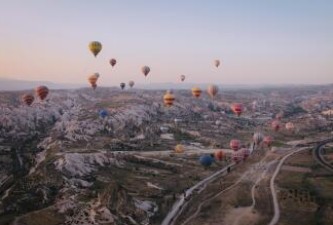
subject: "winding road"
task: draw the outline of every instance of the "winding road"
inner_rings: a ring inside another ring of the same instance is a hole
[[[322,149],[324,145],[328,143],[333,141],[333,140],[329,140],[325,141],[316,146],[313,151],[313,156],[317,161],[317,162],[329,171],[333,172],[333,167],[330,163],[325,160],[322,154]]]

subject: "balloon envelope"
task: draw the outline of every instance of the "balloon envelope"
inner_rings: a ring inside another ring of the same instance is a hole
[[[90,41],[88,48],[89,46],[89,49],[93,54],[95,57],[98,55],[102,48],[102,44],[100,42],[96,41],[92,41],[91,43]]]
[[[201,156],[199,160],[201,164],[202,165],[206,167],[210,166],[212,164],[214,160],[210,155],[205,155]]]

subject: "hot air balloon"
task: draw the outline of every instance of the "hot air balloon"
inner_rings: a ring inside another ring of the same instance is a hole
[[[92,41],[94,42],[90,42],[89,45],[89,49],[93,54],[95,57],[98,55],[102,48],[102,44],[101,43],[97,41]]]
[[[253,140],[254,142],[257,146],[260,145],[260,144],[263,140],[264,137],[262,133],[260,132],[255,132],[253,136]]]
[[[243,154],[243,158],[244,160],[248,158],[250,154],[250,150],[246,148],[242,148],[241,150],[240,148],[240,152]]]
[[[30,106],[33,102],[34,100],[34,96],[30,94],[25,94],[22,96],[22,100],[26,105]]]
[[[108,111],[104,109],[103,109],[99,111],[99,116],[102,118],[104,118],[108,116]]]
[[[175,152],[178,153],[183,153],[185,150],[184,146],[180,144],[177,144],[175,147]]]
[[[163,98],[164,102],[165,105],[169,107],[172,106],[175,99],[174,95],[169,92],[167,92],[164,96]]]
[[[150,71],[150,68],[147,66],[143,66],[141,69],[141,70],[145,77],[147,76]]]
[[[130,88],[133,88],[134,84],[135,84],[134,81],[129,81],[128,86],[129,84]]]
[[[276,131],[278,131],[280,128],[280,122],[278,120],[274,120],[271,125],[273,130]]]
[[[291,122],[287,122],[285,125],[286,129],[289,131],[295,130],[294,129],[295,127],[293,123]]]
[[[224,154],[222,150],[219,150],[215,152],[214,155],[217,160],[222,161],[224,156]]]
[[[240,116],[243,110],[243,108],[242,104],[238,103],[233,103],[231,107],[232,111],[238,116]]]
[[[273,141],[273,138],[270,136],[265,136],[263,140],[264,144],[268,147],[270,147]]]
[[[209,95],[213,98],[215,97],[218,92],[218,87],[215,85],[209,85],[207,91]]]
[[[214,61],[215,68],[216,66],[218,68],[220,64],[220,60],[217,59],[215,60]]]
[[[192,95],[197,98],[200,97],[200,96],[202,92],[202,90],[198,87],[193,87],[192,90]]]
[[[126,84],[122,82],[121,84],[120,82],[120,86],[122,90],[125,88]]]
[[[205,154],[207,155],[202,155],[199,160],[202,166],[203,165],[204,167],[208,167],[213,163],[214,159],[210,156],[212,155]]]
[[[117,63],[116,59],[112,58],[113,59],[110,59],[109,63],[110,63],[113,68],[116,64]]]
[[[42,100],[44,100],[47,96],[49,92],[49,91],[48,87],[44,86],[40,86],[36,88],[35,91],[38,97]]]
[[[232,139],[230,142],[230,147],[232,150],[237,151],[240,147],[240,141],[236,139]]]
[[[180,76],[182,83],[185,79],[185,75],[182,75]]]
[[[88,77],[88,80],[94,90],[97,86],[97,81],[99,77],[99,74],[97,73],[96,73],[92,74],[92,75]]]
[[[237,164],[241,162],[243,160],[244,156],[242,152],[238,151],[239,152],[233,152],[232,155],[232,160]]]

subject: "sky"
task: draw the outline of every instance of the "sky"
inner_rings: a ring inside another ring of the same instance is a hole
[[[98,83],[104,86],[114,85],[131,80],[139,83],[156,82],[179,82],[181,73],[187,76],[185,82],[196,83],[241,84],[322,84],[333,83],[333,0],[327,0],[206,0],[90,0],[0,0],[0,78],[49,81],[65,83],[86,83],[89,75],[95,72],[101,73]],[[97,40],[102,43],[103,49],[96,58],[88,50],[88,42]],[[143,65],[150,65],[151,71],[145,79],[141,72]],[[117,65],[112,69],[108,62],[110,58],[117,58]],[[213,66],[214,59],[221,59],[221,65],[218,69]]]

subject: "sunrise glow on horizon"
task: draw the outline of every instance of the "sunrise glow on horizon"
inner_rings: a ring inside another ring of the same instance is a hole
[[[134,80],[139,83],[144,83],[145,79],[141,72],[141,66],[150,65],[151,71],[147,78],[151,82],[178,82],[180,74],[186,74],[186,82],[195,83],[245,84],[283,84],[287,83],[298,84],[318,84],[333,83],[333,1],[325,0],[313,1],[307,0],[283,1],[221,1],[217,0],[207,1],[155,1],[151,0],[141,1],[118,0],[108,1],[98,1],[4,0],[0,8],[0,78],[31,80],[41,80],[65,83],[85,83],[88,75],[99,71],[101,85],[115,85],[122,81]],[[89,41],[100,41],[104,48],[96,58],[88,51]],[[117,64],[113,69],[108,62],[110,58],[117,58]],[[214,59],[221,59],[221,65],[218,69],[213,66]]]

